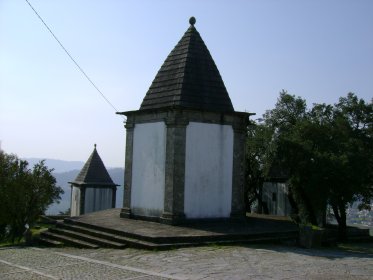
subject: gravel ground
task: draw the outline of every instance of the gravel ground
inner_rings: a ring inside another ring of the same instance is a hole
[[[134,279],[373,279],[373,244],[348,245],[343,248],[311,249],[303,249],[298,247],[274,245],[209,246],[185,248],[163,251],[152,251],[133,249],[116,250],[112,249],[102,249],[94,250],[71,248],[51,248],[17,247],[0,249],[0,279]]]

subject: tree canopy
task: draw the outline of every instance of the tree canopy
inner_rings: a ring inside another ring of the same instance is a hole
[[[53,169],[48,169],[43,160],[29,170],[27,161],[21,160],[15,155],[10,155],[0,151],[0,238],[9,238],[14,242],[15,238],[20,238],[25,230],[25,224],[32,226],[40,215],[44,213],[47,208],[50,204],[59,200],[60,196],[63,192],[62,188],[56,185],[56,181],[52,174]]]
[[[290,200],[295,201],[301,221],[316,224],[324,224],[323,217],[327,204],[331,205],[339,225],[341,236],[344,236],[346,228],[346,206],[356,201],[360,201],[360,207],[370,208],[370,201],[373,197],[373,132],[373,102],[367,103],[352,93],[340,98],[335,105],[315,104],[309,110],[305,100],[282,91],[274,109],[267,111],[262,120],[254,123],[249,129],[248,156],[249,178],[260,175],[264,179],[270,177],[269,171],[275,166],[279,166],[287,175],[289,184]],[[253,143],[261,143],[262,147],[258,149]],[[249,190],[257,190],[260,186],[253,187],[253,184]],[[264,130],[267,135],[262,139]]]

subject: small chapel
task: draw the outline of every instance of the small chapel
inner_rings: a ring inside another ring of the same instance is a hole
[[[180,224],[189,220],[212,219],[228,219],[243,218],[245,214],[244,199],[245,149],[246,129],[251,113],[236,112],[215,62],[195,26],[196,21],[193,16],[189,21],[190,26],[166,59],[157,74],[143,100],[139,110],[118,113],[126,116],[126,144],[124,198],[120,216],[124,218],[132,218],[156,221],[169,224]]]
[[[95,143],[94,149],[84,166],[74,181],[70,182],[71,186],[71,199],[70,214],[72,217],[116,207],[115,206],[117,185],[113,182],[102,160],[97,151],[96,145]]]

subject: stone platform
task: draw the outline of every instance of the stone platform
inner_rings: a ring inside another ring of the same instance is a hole
[[[174,247],[189,246],[213,243],[233,243],[276,242],[286,240],[296,240],[298,236],[298,229],[296,225],[287,218],[263,215],[250,215],[239,221],[225,220],[227,221],[214,221],[192,222],[178,226],[174,226],[152,222],[132,219],[120,218],[120,209],[109,209],[107,210],[91,213],[76,217],[68,218],[54,230],[54,234],[60,236],[67,233],[75,239],[79,239],[79,234],[85,236],[85,242],[91,242],[86,235],[94,236],[99,239],[107,239],[128,246],[158,249]],[[102,241],[100,247],[105,247]],[[92,242],[97,244],[94,239]],[[75,236],[72,232],[76,232]]]

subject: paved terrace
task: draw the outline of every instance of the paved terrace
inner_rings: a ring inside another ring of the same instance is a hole
[[[71,279],[135,279],[139,280],[160,279],[326,279],[373,279],[373,244],[360,244],[348,249],[303,249],[289,246],[267,245],[238,246],[206,246],[182,248],[164,251],[154,251],[134,249],[117,250],[113,249],[103,249],[49,248],[45,249],[35,248],[6,248],[0,249],[0,279],[21,279],[25,280],[34,279],[60,279],[64,280]]]

